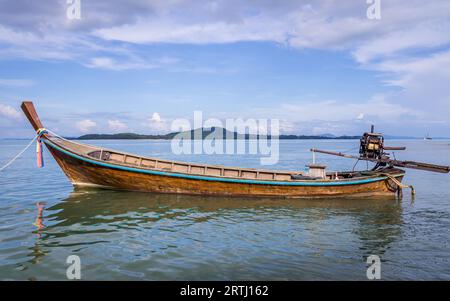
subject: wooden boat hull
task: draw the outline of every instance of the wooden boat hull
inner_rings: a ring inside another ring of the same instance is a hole
[[[329,181],[279,182],[244,180],[222,179],[174,174],[161,172],[156,172],[99,162],[82,157],[68,151],[47,140],[43,140],[53,156],[66,175],[75,186],[86,186],[113,189],[161,193],[168,193],[202,195],[242,196],[261,197],[313,198],[353,196],[395,195],[398,186],[386,176],[380,176],[351,181]],[[398,170],[394,176],[397,180],[402,181],[404,171]]]
[[[404,175],[404,171],[400,169],[388,168],[381,170],[356,173],[338,173],[339,177],[328,175],[323,179],[315,179],[295,171],[273,171],[188,163],[148,158],[70,141],[44,129],[43,125],[38,116],[32,102],[23,102],[22,108],[29,121],[66,175],[75,186],[91,186],[112,189],[161,193],[258,197],[265,197],[310,198],[389,195],[394,195],[399,189],[400,183]]]

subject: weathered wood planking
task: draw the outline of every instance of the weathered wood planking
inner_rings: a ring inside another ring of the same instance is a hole
[[[77,186],[93,186],[111,189],[165,193],[173,193],[203,195],[243,196],[260,197],[285,197],[289,198],[385,195],[392,195],[396,193],[398,187],[388,176],[379,174],[382,172],[401,181],[404,175],[404,171],[399,169],[378,170],[373,172],[368,171],[355,177],[350,173],[339,173],[339,179],[333,179],[333,174],[328,174],[326,179],[314,180],[296,180],[293,176],[301,173],[293,171],[275,171],[189,163],[142,157],[135,155],[78,143],[57,137],[52,134],[44,134],[42,139],[61,168],[73,184]],[[22,108],[36,131],[43,126],[31,102],[24,102]]]
[[[298,186],[269,185],[241,183],[233,183],[182,178],[167,176],[139,173],[123,170],[119,170],[94,164],[80,160],[49,146],[48,148],[64,172],[73,184],[77,186],[96,186],[104,188],[137,191],[164,193],[180,193],[185,194],[208,195],[249,196],[260,197],[269,196],[296,197],[359,196],[378,195],[392,195],[396,190],[396,185],[391,182],[387,179],[381,179],[373,182],[351,185],[323,186]],[[401,180],[403,176],[398,176],[397,179]]]

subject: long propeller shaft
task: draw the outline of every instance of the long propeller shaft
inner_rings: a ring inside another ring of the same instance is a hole
[[[400,167],[414,169],[443,173],[450,173],[450,166],[446,166],[426,163],[413,161],[405,161],[395,160],[388,158],[380,158],[382,159],[356,156],[343,153],[323,150],[317,149],[311,149],[312,152],[320,153],[348,158],[367,161],[378,163],[384,163],[395,166]]]

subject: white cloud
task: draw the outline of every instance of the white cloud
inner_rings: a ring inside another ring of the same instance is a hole
[[[144,123],[144,125],[148,127],[154,132],[161,133],[161,132],[165,132],[169,130],[169,125],[167,121],[162,118],[158,112],[154,112],[150,118],[148,118],[148,122]]]
[[[152,117],[150,119],[151,122],[156,123],[161,123],[162,121],[160,114],[158,112],[154,112],[152,115]]]
[[[396,93],[387,93],[376,95],[368,101],[362,100],[358,102],[345,102],[334,100],[323,100],[319,101],[315,100],[301,99],[297,101],[283,102],[273,106],[268,106],[252,107],[250,111],[246,109],[239,111],[219,112],[214,114],[214,117],[221,119],[228,118],[241,118],[245,119],[274,118],[279,120],[281,132],[287,134],[322,134],[329,133],[339,135],[358,134],[368,129],[372,123],[384,129],[389,134],[398,127],[387,126],[394,124],[402,124],[405,128],[409,127],[410,131],[422,126],[429,121],[426,120],[427,114],[422,110],[412,108],[406,104],[398,104],[394,102]]]
[[[0,104],[0,115],[6,118],[19,120],[20,119],[22,118],[22,114],[14,108],[8,105],[2,104]]]
[[[414,118],[418,121],[447,122],[450,109],[450,74],[450,1],[396,0],[382,1],[381,20],[374,21],[366,18],[367,1],[334,1],[324,0],[258,1],[222,0],[210,2],[192,0],[154,1],[137,0],[127,3],[115,0],[84,2],[82,22],[68,22],[63,12],[65,3],[43,2],[38,5],[25,5],[19,1],[7,5],[0,1],[0,58],[21,58],[43,60],[74,60],[87,67],[111,70],[149,69],[170,66],[170,70],[209,73],[214,73],[215,66],[199,66],[194,62],[179,65],[180,60],[167,56],[156,58],[142,52],[136,44],[175,43],[204,44],[250,41],[267,41],[299,49],[321,49],[331,51],[338,50],[349,54],[362,67],[379,72],[387,85],[401,86],[402,90],[386,94],[381,97],[348,104],[342,100],[302,101],[285,103],[280,110],[275,109],[267,112],[288,116],[287,124],[325,120],[365,122],[370,119],[391,120]],[[9,80],[0,81],[0,85],[25,86],[32,83]],[[160,117],[151,118],[148,124],[161,127],[165,122]]]
[[[108,120],[108,126],[110,130],[115,132],[119,132],[123,131],[127,129],[127,125],[122,122],[118,120]]]
[[[59,11],[65,7],[61,4],[42,3],[39,7],[24,4],[20,11],[28,18],[10,18],[17,12],[8,6],[0,7],[0,41],[7,46],[0,52],[0,56],[16,56],[40,59],[76,59],[87,67],[114,70],[141,69],[176,63],[176,59],[152,59],[139,57],[137,51],[129,44],[110,43],[111,40],[122,42],[143,44],[164,43],[185,43],[194,44],[231,43],[243,41],[268,41],[288,45],[297,48],[337,49],[351,51],[358,62],[367,63],[374,59],[388,57],[406,50],[422,48],[429,49],[450,43],[450,1],[397,0],[383,1],[381,20],[375,21],[366,19],[367,4],[363,1],[296,0],[283,2],[218,0],[212,3],[200,1],[150,1],[138,0],[126,5],[119,1],[86,2],[83,7],[83,19],[79,22],[69,22]],[[114,55],[122,55],[120,59]]]
[[[95,68],[111,70],[115,70],[117,71],[135,69],[133,70],[144,69],[149,69],[154,68],[157,66],[141,61],[134,61],[126,60],[122,62],[112,58],[108,57],[94,57],[84,66],[91,68]]]
[[[288,33],[283,30],[273,31],[268,31],[263,24],[264,19],[257,17],[253,17],[243,21],[242,23],[229,23],[221,21],[206,23],[201,23],[185,24],[173,22],[173,20],[149,20],[141,21],[135,24],[128,24],[117,27],[100,29],[95,31],[94,34],[106,40],[113,40],[124,41],[134,43],[153,43],[157,42],[170,43],[183,43],[196,44],[219,43],[231,43],[241,41],[273,41],[282,42]],[[273,27],[279,27],[283,25],[279,20],[278,24],[271,22]]]
[[[74,59],[74,52],[86,51],[82,49],[87,46],[76,34],[69,35],[62,32],[56,32],[51,29],[47,31],[40,33],[33,32],[34,28],[9,28],[0,24],[0,41],[3,45],[0,51],[0,57],[5,58],[19,58],[39,60],[47,60],[51,59],[62,60]]]
[[[402,90],[395,95],[396,101],[392,96],[390,101],[395,101],[411,108],[422,112],[425,121],[440,122],[444,122],[449,123],[450,101],[450,87],[448,84],[450,81],[450,52],[446,54],[424,59],[416,59],[412,62],[398,68],[406,68],[410,70],[403,73],[394,73],[396,77],[393,82],[402,87]]]
[[[85,119],[85,120],[78,121],[76,124],[77,129],[83,133],[87,133],[97,126],[97,124],[93,121],[89,119]]]
[[[105,40],[111,40],[142,44],[157,43],[186,43],[195,44],[228,43],[243,41],[269,41],[300,49],[306,48],[345,51],[351,54],[356,62],[366,69],[380,71],[382,75],[380,79],[390,85],[400,86],[402,90],[383,95],[383,101],[367,100],[349,104],[340,100],[302,103],[300,105],[284,104],[286,111],[281,113],[288,115],[290,109],[297,113],[298,121],[307,122],[311,120],[352,120],[356,122],[376,118],[378,122],[396,119],[412,118],[419,122],[446,121],[450,112],[449,59],[448,53],[438,53],[450,45],[450,1],[431,1],[411,0],[407,2],[399,0],[382,1],[381,20],[375,21],[366,19],[366,10],[368,6],[364,1],[336,1],[318,0],[272,4],[268,2],[253,4],[228,1],[216,1],[213,6],[197,5],[191,2],[173,4],[169,3],[156,8],[153,18],[137,18],[135,22],[128,22],[124,24],[96,29],[93,34]],[[188,7],[192,6],[191,14],[182,17],[176,13]],[[305,116],[315,117],[305,120]]]
[[[407,28],[399,28],[398,30],[381,35],[378,37],[375,36],[359,45],[353,52],[353,54],[356,60],[361,63],[367,63],[376,59],[390,57],[408,50],[421,49],[429,50],[450,43],[450,35],[447,33],[450,32],[450,24],[448,21],[434,20],[415,25]]]
[[[416,111],[410,108],[390,102],[385,100],[391,96],[388,94],[386,95],[378,95],[368,101],[364,101],[344,104],[342,102],[333,100],[323,101],[313,101],[303,100],[298,102],[280,103],[277,107],[263,108],[255,108],[254,113],[260,116],[276,116],[291,121],[301,121],[306,122],[318,120],[329,121],[346,121],[364,118],[365,119],[373,118],[382,119],[397,119],[403,116],[410,116],[419,117],[423,115],[420,111]]]
[[[26,87],[35,85],[35,81],[28,79],[8,79],[0,78],[0,86],[17,87]]]
[[[214,7],[198,1],[170,2],[162,3],[151,11],[151,17],[140,16],[132,21],[113,26],[100,27],[92,31],[94,35],[106,40],[112,40],[143,44],[150,43],[188,43],[193,44],[230,43],[242,41],[269,41],[286,44],[299,48],[345,49],[355,50],[355,56],[361,59],[386,54],[413,47],[435,47],[448,42],[448,19],[450,15],[450,4],[446,1],[427,1],[411,0],[407,2],[399,0],[391,0],[382,4],[382,20],[376,21],[366,19],[367,4],[363,1],[330,1],[326,0],[306,1],[244,3],[226,0],[215,2]],[[189,10],[189,14],[183,13]]]

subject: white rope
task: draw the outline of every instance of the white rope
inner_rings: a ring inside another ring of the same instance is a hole
[[[26,147],[13,158],[7,163],[2,167],[0,168],[0,172],[7,168],[9,166],[23,154],[32,144],[39,136],[40,135],[38,135],[34,137]],[[52,134],[53,138],[55,138],[70,142],[71,143],[76,144],[82,146],[89,146],[93,148],[95,148],[94,146],[86,145],[88,144],[83,144],[70,140],[67,139],[61,136],[50,130],[46,129],[42,129],[51,134]]]
[[[45,130],[53,136],[55,137],[53,138],[57,138],[64,141],[68,141],[67,142],[82,146],[88,146],[94,148],[100,148],[95,146],[87,144],[79,143],[72,140],[67,139],[46,128]]]
[[[0,168],[0,172],[7,168],[10,165],[24,153],[33,143],[38,137],[39,136],[35,136],[25,148],[21,151],[13,158],[7,163],[4,166]]]

